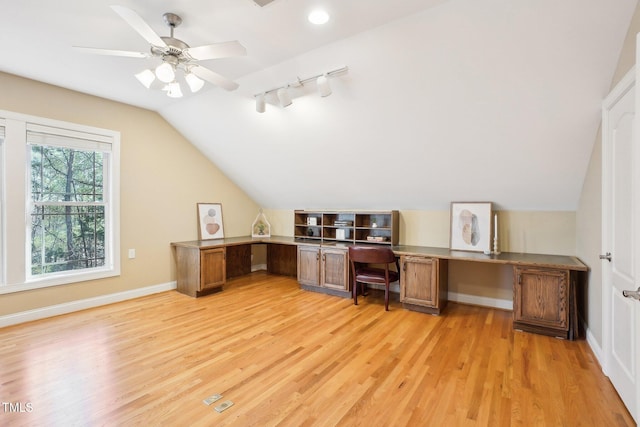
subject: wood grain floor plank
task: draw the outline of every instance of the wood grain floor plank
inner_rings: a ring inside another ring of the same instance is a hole
[[[566,341],[512,330],[511,312],[450,303],[443,315],[435,316],[405,310],[392,299],[389,312],[384,311],[382,293],[373,291],[355,307],[350,300],[301,290],[295,280],[260,272],[231,280],[223,292],[196,299],[172,291],[11,327],[0,329],[0,389],[2,402],[30,403],[32,412],[0,412],[1,426],[186,426],[414,426],[418,425],[469,426],[599,425],[631,427],[634,423],[584,341]],[[216,392],[235,405],[219,414],[201,401]]]

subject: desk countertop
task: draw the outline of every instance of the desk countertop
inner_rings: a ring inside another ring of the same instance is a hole
[[[427,256],[444,259],[501,264],[534,266],[556,268],[562,268],[579,271],[588,271],[588,267],[575,256],[505,252],[497,254],[486,255],[481,252],[460,251],[452,250],[447,248],[403,245],[397,245],[390,248],[398,255],[408,255]],[[176,246],[201,249],[228,246],[265,243],[295,245],[307,245],[329,247],[349,247],[350,243],[331,242],[309,239],[300,239],[284,236],[274,236],[262,238],[253,238],[249,236],[242,236],[222,239],[198,240],[172,243],[172,246]]]

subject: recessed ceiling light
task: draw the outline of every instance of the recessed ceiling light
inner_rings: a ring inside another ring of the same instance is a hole
[[[321,25],[327,23],[329,20],[329,15],[326,11],[318,9],[311,12],[308,16],[308,20],[312,23],[317,25]]]

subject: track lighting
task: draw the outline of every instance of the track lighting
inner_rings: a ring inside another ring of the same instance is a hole
[[[256,111],[259,113],[264,113],[265,111],[266,106],[265,101],[265,95],[264,93],[256,96]]]
[[[292,100],[288,92],[288,86],[281,88],[277,90],[277,96],[279,100],[282,107],[286,107],[292,104]]]
[[[317,85],[319,93],[321,97],[325,97],[331,95],[332,91],[326,74],[323,75],[318,77],[316,83],[317,81]]]
[[[282,86],[254,95],[256,99],[256,110],[259,114],[265,112],[266,96],[271,93],[275,93],[279,102],[282,107],[286,107],[292,104],[292,99],[289,89],[299,87],[309,82],[315,81],[320,95],[322,97],[326,97],[332,94],[332,90],[328,78],[340,74],[348,72],[348,67],[344,67],[303,79],[298,78],[296,82]]]

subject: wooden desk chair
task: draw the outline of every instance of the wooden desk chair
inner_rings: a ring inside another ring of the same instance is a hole
[[[352,290],[354,305],[357,305],[357,284],[360,283],[361,288],[361,292],[364,296],[364,291],[363,284],[385,284],[385,310],[388,311],[389,293],[389,283],[399,280],[399,265],[395,255],[389,247],[381,246],[349,246],[349,256],[354,283]],[[390,264],[395,264],[397,270],[395,271],[389,269]],[[384,269],[378,266],[370,266],[373,264],[384,265]]]

